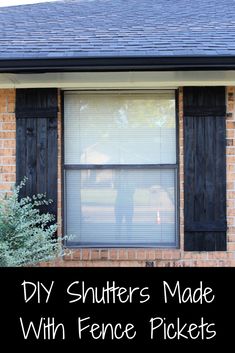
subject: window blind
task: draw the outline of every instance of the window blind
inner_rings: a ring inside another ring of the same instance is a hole
[[[153,94],[140,93],[130,94],[74,94],[70,93],[65,95],[65,164],[159,164],[176,163],[175,143],[175,102],[173,93]]]

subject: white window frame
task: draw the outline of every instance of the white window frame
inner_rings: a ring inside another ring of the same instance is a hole
[[[178,90],[174,89],[168,89],[162,90],[158,89],[130,90],[125,89],[115,90],[100,89],[98,90],[75,90],[67,90],[62,93],[67,94],[65,93],[96,94],[107,94],[140,93],[148,94],[149,93],[159,93],[174,92],[175,100],[175,121],[176,163],[174,164],[108,164],[104,165],[92,164],[65,164],[65,159],[64,146],[65,142],[64,131],[64,94],[62,99],[63,114],[62,119],[62,177],[63,203],[62,207],[63,223],[62,227],[63,231],[63,234],[69,235],[67,232],[66,187],[66,171],[71,170],[88,170],[94,169],[98,170],[107,169],[150,169],[161,170],[166,169],[174,170],[174,185],[175,207],[175,238],[174,243],[165,244],[163,243],[124,243],[118,244],[114,243],[112,244],[94,243],[90,244],[65,241],[65,246],[72,248],[146,248],[179,248],[179,229],[180,225],[179,218],[179,129],[178,106]]]

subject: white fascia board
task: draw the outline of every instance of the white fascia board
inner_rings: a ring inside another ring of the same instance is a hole
[[[229,70],[227,71],[184,71],[158,72],[154,71],[150,72],[85,72],[49,73],[27,74],[8,74],[4,73],[0,74],[0,88],[38,88],[55,87],[63,89],[147,89],[170,88],[176,88],[182,86],[235,86],[235,70]]]

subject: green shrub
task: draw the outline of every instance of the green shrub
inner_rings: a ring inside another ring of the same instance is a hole
[[[46,200],[45,194],[39,194],[32,197],[19,198],[19,192],[26,182],[25,178],[19,186],[15,187],[13,191],[10,195],[6,195],[0,199],[0,267],[11,266],[15,266],[32,265],[43,261],[49,261],[63,255],[62,245],[60,240],[52,237],[56,231],[57,227],[55,223],[55,218],[52,214],[46,213],[40,213],[38,206],[51,204],[52,200]]]

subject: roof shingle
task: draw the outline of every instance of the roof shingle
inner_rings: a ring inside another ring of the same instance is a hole
[[[153,56],[208,56],[235,55],[235,0],[113,0],[63,0],[61,1],[20,6],[0,8],[0,59],[63,57],[85,57]]]

